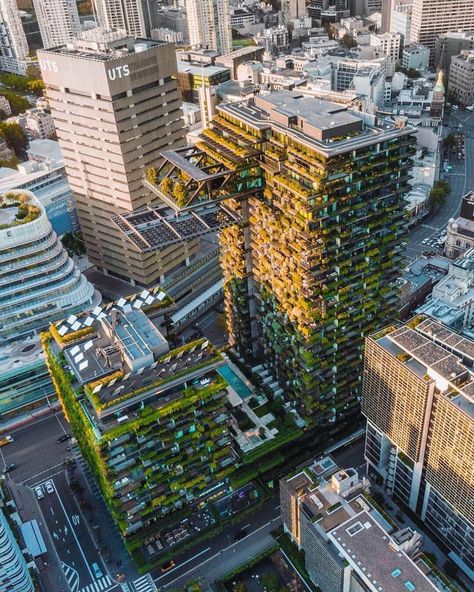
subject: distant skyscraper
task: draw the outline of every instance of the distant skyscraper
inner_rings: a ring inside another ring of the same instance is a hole
[[[15,539],[11,529],[2,511],[0,509],[0,590],[4,591],[25,592],[34,592],[34,586],[24,557]]]
[[[132,248],[110,219],[114,214],[133,211],[151,203],[150,191],[143,186],[146,168],[157,165],[163,150],[184,144],[185,138],[176,79],[177,68],[174,47],[150,41],[138,43],[120,33],[93,29],[76,41],[75,49],[63,48],[38,52],[39,61],[71,188],[75,194],[80,224],[90,260],[102,270],[127,280],[132,279],[142,284],[151,284],[182,264],[190,253],[191,245],[166,248],[157,254],[143,255]]]
[[[287,7],[288,15],[289,19],[294,19],[301,18],[305,15],[306,11],[306,0],[287,0]]]
[[[368,418],[365,454],[368,463],[383,479],[385,488],[397,501],[410,508],[452,552],[456,563],[472,577],[474,566],[474,483],[473,462],[474,440],[474,412],[473,393],[474,343],[437,322],[418,317],[399,327],[392,325],[366,339],[362,400],[362,412]]]
[[[24,74],[26,69],[25,60],[28,56],[29,50],[26,37],[20,17],[16,0],[0,0],[0,69],[16,73]]]
[[[450,31],[456,31],[461,30],[468,31],[474,29],[474,4],[473,0],[413,0],[413,14],[411,32],[411,43],[420,43],[430,48],[431,52],[432,60],[434,60],[434,51],[436,39],[438,35]]]
[[[232,48],[232,33],[230,23],[229,8],[229,4],[228,0],[186,0],[186,9],[188,21],[190,42],[192,46],[200,46],[207,49],[218,51],[222,54],[227,54],[231,52]]]
[[[76,0],[33,0],[42,40],[44,48],[56,47],[68,43],[79,33],[81,29]]]
[[[383,0],[382,5],[382,32],[391,32],[391,15],[393,8],[394,0]]]
[[[119,29],[124,30],[130,35],[134,37],[147,37],[147,22],[142,0],[93,0],[93,6],[100,26],[107,29]]]

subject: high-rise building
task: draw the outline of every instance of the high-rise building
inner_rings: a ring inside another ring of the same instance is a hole
[[[299,19],[305,16],[306,12],[306,0],[285,0],[285,4],[286,4],[285,8],[287,15],[288,19]]]
[[[42,204],[32,193],[23,190],[10,192],[0,196],[0,260],[3,264],[0,268],[0,340],[14,340],[48,326],[50,322],[66,315],[92,307],[99,301],[93,287],[74,265],[52,228]]]
[[[69,42],[80,32],[81,28],[76,0],[33,0],[34,7],[38,22],[44,49],[64,45]]]
[[[13,533],[2,510],[0,510],[0,592],[6,592],[10,591],[19,592],[34,592],[35,588],[32,580],[24,557],[16,541]]]
[[[0,0],[0,69],[13,73],[26,74],[26,59],[29,53],[28,44],[21,20],[16,0]]]
[[[451,59],[448,91],[449,95],[461,105],[465,107],[474,105],[474,50],[464,50],[460,55],[455,56]]]
[[[386,56],[386,77],[392,77],[396,70],[396,65],[398,64],[400,57],[400,49],[402,40],[400,34],[387,32],[379,35],[370,35],[370,45],[376,48],[378,55],[381,53]]]
[[[411,36],[412,10],[413,6],[412,3],[400,3],[398,2],[393,5],[390,22],[390,32],[402,34],[403,44],[404,46],[410,45]]]
[[[107,273],[145,285],[151,284],[186,262],[195,251],[196,243],[164,249],[158,254],[143,255],[127,241],[110,221],[112,215],[136,210],[151,203],[152,194],[143,184],[146,168],[158,164],[163,150],[183,144],[185,132],[181,118],[181,107],[175,76],[177,71],[175,51],[171,45],[148,40],[137,43],[130,37],[124,38],[122,33],[95,29],[81,35],[75,45],[38,52],[39,61],[71,188],[75,195],[82,232],[91,262]]]
[[[435,592],[436,588],[426,575],[426,564],[418,564],[422,541],[421,535],[410,528],[396,529],[379,515],[367,494],[370,484],[367,479],[360,479],[355,468],[339,469],[330,456],[315,460],[289,477],[280,480],[280,499],[283,527],[290,538],[304,553],[305,568],[310,578],[321,592],[342,592],[350,590],[361,592],[400,591],[405,590],[425,592]]]
[[[386,489],[395,499],[415,512],[432,532],[450,551],[449,556],[472,578],[474,567],[474,476],[473,471],[474,431],[473,375],[474,363],[474,342],[456,333],[438,322],[419,316],[401,326],[392,325],[369,337],[366,342],[363,387],[362,410],[367,419],[367,426],[365,455],[370,467],[382,476]]]
[[[288,92],[276,92],[247,101],[217,105],[217,114],[194,147],[163,153],[164,161],[155,174],[154,189],[161,199],[175,208],[192,208],[194,213],[205,215],[208,227],[231,225],[221,232],[221,260],[230,343],[245,360],[262,359],[296,407],[319,423],[334,422],[355,411],[360,393],[363,337],[385,322],[397,308],[397,279],[402,261],[402,243],[405,231],[404,195],[407,190],[414,141],[411,128],[351,111],[347,107]],[[125,214],[118,222],[126,235],[144,250],[181,239],[166,234],[159,219],[145,227]],[[175,230],[181,234],[198,227],[198,219],[186,224],[186,216]],[[206,210],[224,200],[224,204],[218,213]],[[235,220],[229,223],[229,212]]]
[[[149,29],[146,10],[144,9],[143,0],[93,0],[93,8],[100,26],[106,29],[119,29],[124,31],[129,35],[136,38],[148,36]]]
[[[393,7],[395,0],[382,0],[382,26],[381,33],[391,32],[391,18]]]
[[[186,10],[188,22],[189,33],[189,37],[191,45],[213,50],[217,51],[224,55],[232,52],[232,33],[230,23],[229,0],[186,0]]]
[[[463,50],[474,50],[474,31],[463,31],[461,32],[448,32],[437,37],[435,47],[435,64],[438,70],[442,70],[446,78],[449,79],[449,72],[451,64],[451,59],[456,56],[460,55]]]
[[[474,29],[474,3],[470,0],[413,0],[412,26],[411,29],[411,42],[416,44],[419,43],[429,47],[431,51],[432,60],[434,60],[435,51],[434,53],[436,39],[438,35],[452,31],[462,30],[467,31]]]

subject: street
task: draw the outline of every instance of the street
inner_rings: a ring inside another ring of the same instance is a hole
[[[460,131],[465,134],[465,160],[458,160],[456,156],[450,160],[452,171],[442,173],[442,178],[448,181],[451,186],[451,192],[447,198],[445,204],[434,213],[427,216],[420,224],[410,231],[406,253],[409,262],[422,255],[423,251],[431,250],[421,243],[425,239],[437,235],[445,229],[450,218],[455,218],[459,213],[461,198],[469,191],[474,189],[474,114],[467,111],[458,111],[450,115],[449,126],[445,127],[446,132],[453,131],[454,126],[461,125]]]

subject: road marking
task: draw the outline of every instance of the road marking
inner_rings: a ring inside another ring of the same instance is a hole
[[[211,550],[210,546],[208,548],[204,550],[187,560],[181,563],[177,566],[171,570],[159,577],[154,579],[155,582],[165,577],[177,569],[178,569],[182,566],[192,561],[201,555]],[[207,561],[210,559],[206,560]]]
[[[84,552],[80,544],[78,539],[65,508],[61,498],[56,488],[54,493],[55,493],[57,497],[70,528],[73,536],[76,542],[78,548],[86,566],[92,578],[93,575],[85,556]]]
[[[93,582],[82,588],[79,592],[103,592],[110,588],[111,586],[115,586],[115,584],[108,575],[106,575],[98,580],[94,580]]]
[[[52,469],[56,468],[60,466],[64,466],[64,462],[60,462],[34,475],[29,477],[21,482],[23,483],[21,484],[27,484],[27,482],[45,473],[46,473]],[[1,448],[0,451],[1,453]]]
[[[78,572],[67,564],[61,561],[61,566],[64,573],[66,577],[71,592],[77,592],[79,589],[79,577]]]
[[[77,526],[80,522],[80,518],[77,514],[73,514],[72,516],[72,520],[73,524]]]

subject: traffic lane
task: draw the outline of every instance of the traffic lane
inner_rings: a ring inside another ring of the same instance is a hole
[[[214,581],[228,573],[249,559],[257,555],[263,550],[275,542],[270,533],[281,525],[281,519],[279,515],[271,520],[252,531],[244,538],[219,549],[209,548],[186,561],[181,563],[167,573],[153,576],[155,583],[160,590],[173,590],[181,587],[191,580],[199,580],[204,589]]]
[[[92,573],[85,555],[83,554],[82,547],[78,540],[79,536],[75,532],[77,521],[75,513],[68,515],[63,507],[62,500],[65,496],[58,493],[58,479],[54,480],[55,493],[46,493],[46,486],[41,486],[45,497],[38,501],[60,560],[69,567],[74,569],[77,573],[79,578],[79,584],[78,589],[84,587],[92,578]]]
[[[227,526],[223,532],[185,552],[175,559],[176,567],[166,574],[162,573],[160,568],[156,568],[150,572],[155,579],[165,575],[168,577],[163,579],[166,583],[173,572],[174,578],[182,572],[186,572],[191,568],[199,564],[204,560],[218,553],[222,550],[227,548],[234,543],[235,535],[245,529],[250,535],[265,525],[273,524],[272,530],[277,528],[277,522],[280,517],[280,508],[278,494],[265,502],[254,515],[244,517],[236,524]]]
[[[45,519],[48,523],[59,557],[67,565],[75,569],[79,577],[79,590],[96,580],[92,570],[92,564],[97,562],[104,576],[106,572],[98,550],[85,524],[76,500],[72,494],[64,472],[50,479],[54,482],[55,493],[47,494],[45,487],[43,487],[45,498],[40,503],[46,502],[47,507],[43,512]]]
[[[57,443],[57,438],[67,432],[67,424],[62,415],[55,415],[29,425],[13,430],[10,434],[14,438],[13,442],[2,447],[2,452],[7,464],[16,464],[15,475],[15,480],[19,482],[29,480],[38,474],[40,478],[42,473],[52,467],[59,467],[62,461],[69,456],[68,449],[69,443]]]

